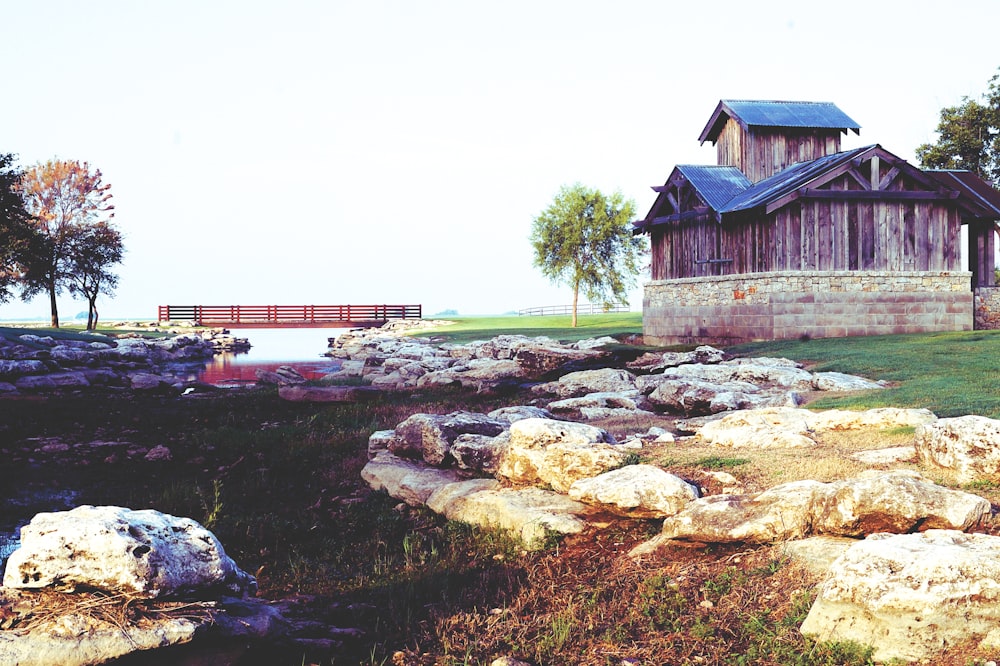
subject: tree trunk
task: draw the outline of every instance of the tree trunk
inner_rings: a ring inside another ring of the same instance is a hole
[[[577,310],[579,287],[579,282],[575,282],[574,287],[572,309],[572,318],[571,327],[576,328],[578,320],[577,314]]]
[[[97,313],[95,299],[88,299],[88,309],[87,330],[92,331],[96,329],[97,323]]]
[[[50,303],[51,322],[50,324],[52,328],[59,328],[58,308],[57,303],[55,286],[54,282],[50,282],[48,288]]]

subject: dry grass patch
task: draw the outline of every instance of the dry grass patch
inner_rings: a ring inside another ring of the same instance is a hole
[[[735,476],[748,492],[759,492],[782,483],[806,479],[827,482],[851,478],[872,467],[852,459],[851,454],[861,451],[911,445],[913,441],[913,429],[893,429],[881,431],[829,431],[812,435],[817,441],[816,447],[771,449],[733,448],[709,445],[697,437],[683,437],[672,443],[649,445],[641,452],[642,461],[662,467],[685,478],[701,479],[706,469],[723,470]],[[904,468],[920,470],[916,464],[908,462],[890,465],[893,469]],[[887,469],[891,467],[884,465],[873,467]],[[711,483],[706,487],[711,491]]]
[[[0,629],[12,629],[28,632],[38,629],[46,630],[69,617],[76,616],[98,625],[102,624],[119,629],[127,634],[128,627],[144,628],[152,623],[168,619],[186,619],[200,623],[210,621],[215,613],[214,604],[210,602],[179,602],[146,599],[123,593],[82,592],[68,593],[48,589],[34,590],[11,590],[0,595]]]
[[[621,553],[641,535],[634,531],[609,535],[603,531],[565,540],[558,553],[542,554],[524,563],[525,584],[506,607],[472,609],[437,619],[435,630],[450,659],[434,663],[488,663],[491,657],[504,653],[539,664],[833,664],[867,664],[870,651],[857,646],[815,645],[797,632],[813,600],[817,576],[783,556],[780,547],[711,546],[680,544],[665,547],[656,558],[635,562]],[[406,663],[432,663],[413,660]]]

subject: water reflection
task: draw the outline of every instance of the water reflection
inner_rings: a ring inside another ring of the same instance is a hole
[[[275,329],[231,329],[233,336],[248,338],[252,347],[248,352],[218,354],[194,378],[200,381],[218,386],[243,386],[256,382],[256,370],[272,371],[283,365],[292,366],[308,379],[317,379],[338,369],[340,361],[322,355],[327,351],[329,339],[349,329],[323,328],[310,329],[302,328],[279,328]]]

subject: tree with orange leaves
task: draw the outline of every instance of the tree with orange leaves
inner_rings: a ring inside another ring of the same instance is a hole
[[[81,265],[74,253],[82,247],[93,254],[94,248],[82,240],[96,224],[110,225],[114,207],[111,203],[110,184],[103,183],[101,171],[93,168],[86,162],[53,159],[27,170],[21,180],[20,189],[26,208],[33,218],[35,233],[22,265],[23,296],[28,297],[44,292],[49,296],[51,312],[51,327],[59,328],[57,296],[65,287],[77,293],[74,278]],[[106,261],[113,263],[121,260],[120,251],[117,257],[112,253]],[[120,233],[117,238],[120,245]]]

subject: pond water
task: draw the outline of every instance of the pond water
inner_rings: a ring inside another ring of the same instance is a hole
[[[322,355],[328,350],[328,341],[347,329],[235,329],[231,331],[234,336],[248,338],[252,346],[248,352],[219,354],[201,370],[193,370],[189,378],[224,387],[248,386],[256,382],[255,370],[260,369],[272,371],[283,365],[291,365],[308,379],[316,379],[339,368],[340,361]],[[0,575],[10,553],[19,546],[18,532],[20,527],[38,512],[66,510],[75,506],[76,491],[28,482],[9,482],[0,500]]]
[[[218,386],[227,387],[247,386],[256,382],[256,369],[272,371],[283,365],[292,366],[308,379],[317,379],[339,368],[340,361],[322,355],[328,350],[328,340],[349,329],[325,328],[281,328],[271,329],[261,328],[257,329],[230,329],[231,335],[248,339],[252,347],[246,352],[217,354],[193,379]]]

